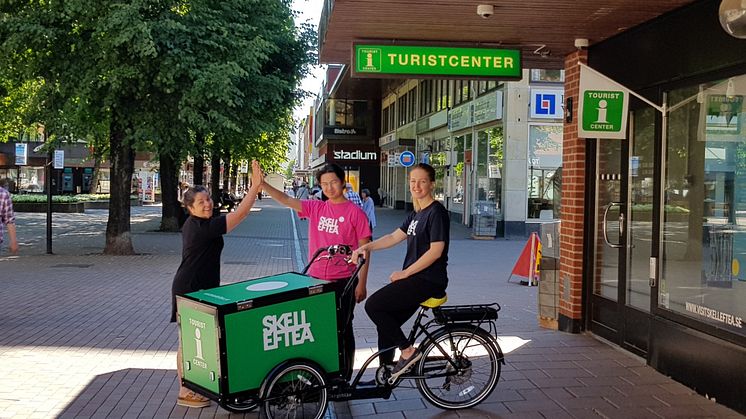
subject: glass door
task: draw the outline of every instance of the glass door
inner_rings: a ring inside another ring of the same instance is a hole
[[[648,344],[650,297],[649,271],[652,243],[654,128],[655,111],[650,108],[630,114],[630,140],[597,140],[595,150],[596,161],[595,174],[595,225],[593,269],[590,284],[590,327],[592,331],[640,355],[646,355]]]

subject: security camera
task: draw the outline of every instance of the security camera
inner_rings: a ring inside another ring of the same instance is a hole
[[[477,14],[483,18],[487,18],[491,17],[494,13],[494,7],[493,5],[485,4],[481,4],[477,6]]]

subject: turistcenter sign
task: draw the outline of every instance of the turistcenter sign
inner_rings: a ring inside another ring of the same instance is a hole
[[[356,43],[353,48],[354,76],[361,77],[382,77],[402,75],[415,75],[449,77],[486,77],[507,80],[516,80],[522,77],[521,50],[505,49],[407,45],[364,44]]]

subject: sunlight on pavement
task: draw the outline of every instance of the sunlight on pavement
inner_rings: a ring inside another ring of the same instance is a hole
[[[176,352],[172,351],[127,350],[112,348],[62,347],[0,347],[0,351],[4,360],[0,369],[0,388],[7,391],[0,390],[0,418],[9,412],[24,416],[38,415],[42,412],[48,417],[53,417],[59,414],[71,403],[99,376],[122,370],[175,370]],[[34,370],[34,374],[25,374],[29,370]]]
[[[496,338],[504,354],[509,353],[517,349],[530,342],[532,340],[526,340],[516,336],[500,336]]]
[[[509,353],[532,341],[530,340],[523,339],[517,336],[498,336],[497,340],[504,354]],[[377,347],[373,346],[369,347],[362,347],[358,346],[355,352],[354,370],[360,370],[367,359],[377,351]],[[379,366],[379,362],[377,358],[368,365],[367,370],[371,371]],[[398,359],[399,351],[397,351],[394,359]],[[485,354],[477,354],[481,356]]]

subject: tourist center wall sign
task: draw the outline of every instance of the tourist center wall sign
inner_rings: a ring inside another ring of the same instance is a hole
[[[630,90],[611,79],[585,65],[580,65],[578,136],[584,138],[624,139],[627,135],[627,119]]]
[[[492,48],[410,45],[397,45],[353,43],[353,77],[394,77],[402,75],[465,78],[491,78],[505,80],[519,80],[522,76],[521,52],[517,49],[500,49]]]

